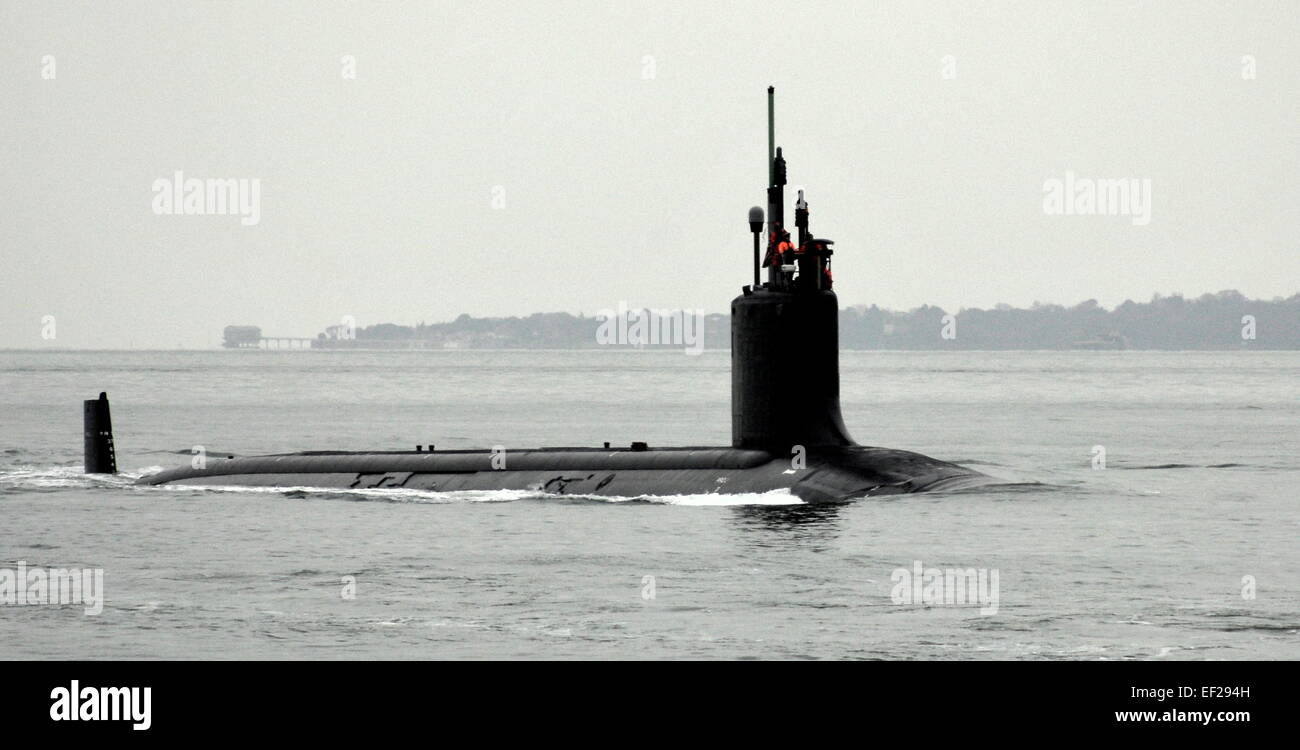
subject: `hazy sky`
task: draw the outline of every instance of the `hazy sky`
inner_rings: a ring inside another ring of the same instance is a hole
[[[806,188],[814,233],[836,240],[835,279],[842,304],[977,306],[1148,300],[1153,292],[1193,295],[1230,288],[1264,299],[1300,292],[1300,2],[745,3],[197,2],[157,3],[19,3],[0,1],[0,192],[0,347],[210,347],[227,324],[257,324],[268,334],[311,336],[350,314],[361,325],[552,311],[593,312],[619,305],[723,311],[751,274],[746,209],[765,200],[766,85],[777,86],[777,139],[789,160],[790,182]],[[237,216],[156,214],[154,181],[180,170],[188,177],[259,180],[260,221],[245,227]],[[1122,215],[1051,215],[1044,208],[1045,180],[1076,178],[1151,180],[1149,224]],[[43,316],[54,316],[56,338],[42,339]]]

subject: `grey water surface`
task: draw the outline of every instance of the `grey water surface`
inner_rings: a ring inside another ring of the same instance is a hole
[[[0,351],[0,567],[103,568],[104,604],[97,616],[79,606],[0,604],[0,658],[331,659],[524,658],[1285,659],[1300,658],[1300,376],[1300,352],[844,352],[842,358],[844,418],[858,442],[913,450],[973,466],[1009,483],[976,491],[891,497],[826,507],[803,505],[790,495],[584,498],[518,493],[357,492],[133,486],[132,478],[189,461],[197,445],[211,457],[332,448],[397,450],[435,443],[439,448],[647,443],[653,446],[729,443],[729,354],[590,350],[576,351],[321,352],[209,351],[140,352]],[[922,567],[997,572],[996,612],[973,602],[896,603],[898,572]],[[102,390],[110,392],[121,477],[89,477],[81,474],[81,404]]]

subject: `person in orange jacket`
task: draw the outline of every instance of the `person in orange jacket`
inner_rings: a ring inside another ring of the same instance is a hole
[[[792,256],[795,249],[791,241],[791,237],[788,231],[784,230],[779,223],[774,223],[772,232],[770,237],[768,253],[762,267],[777,266],[792,259],[785,257],[788,252]]]

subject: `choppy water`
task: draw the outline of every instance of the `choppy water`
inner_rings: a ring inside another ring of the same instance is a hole
[[[1300,512],[1300,353],[973,352],[843,354],[845,420],[859,442],[921,451],[1036,486],[867,500],[836,507],[810,507],[785,494],[605,499],[498,493],[138,488],[131,477],[187,461],[195,444],[215,455],[319,449],[400,449],[435,442],[439,448],[648,442],[652,445],[729,443],[729,361],[726,352],[691,357],[669,352],[0,352],[0,567],[103,567],[106,596],[102,614],[85,615],[82,606],[0,606],[0,658],[439,658],[443,657],[958,658],[1205,659],[1300,658]],[[927,567],[998,570],[998,613],[981,616],[978,606],[908,606],[891,601],[892,573],[919,560]],[[81,476],[80,400],[110,392],[122,478]],[[1106,469],[1093,469],[1094,446],[1105,447]],[[345,575],[355,577],[355,599],[342,599]],[[1243,598],[1243,576],[1254,576],[1255,598]]]

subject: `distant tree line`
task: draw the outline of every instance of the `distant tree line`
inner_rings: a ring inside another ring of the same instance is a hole
[[[842,348],[853,350],[893,349],[914,350],[1152,349],[1161,350],[1300,349],[1300,293],[1286,299],[1252,300],[1233,290],[1191,298],[1155,295],[1149,303],[1126,302],[1108,311],[1092,299],[1071,307],[1036,303],[1027,310],[1000,304],[992,309],[965,308],[953,313],[929,305],[903,312],[871,306],[856,306],[839,311],[839,334]],[[526,317],[476,318],[463,314],[451,322],[405,326],[386,323],[356,329],[354,340],[337,340],[321,335],[316,344],[328,348],[444,348],[498,349],[505,348],[567,349],[599,347],[597,331],[604,319],[560,313],[538,313]],[[703,317],[703,339],[706,349],[724,349],[730,347],[729,316],[714,313]],[[664,349],[681,347],[669,344],[645,347]]]
[[[1194,298],[1155,295],[1149,303],[1126,302],[1108,311],[1092,299],[1071,307],[1035,303],[1029,310],[1000,305],[992,309],[964,308],[946,320],[947,311],[929,305],[906,312],[887,311],[871,306],[840,311],[840,337],[844,349],[974,349],[978,350],[1073,349],[1223,350],[1230,349],[1300,349],[1300,295],[1269,301],[1249,299],[1231,290]]]

